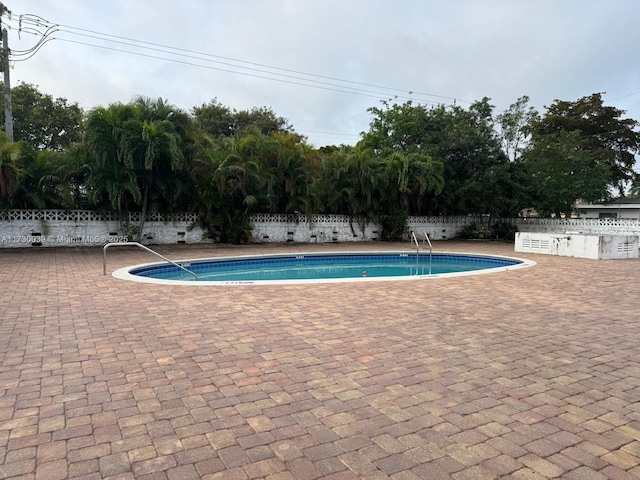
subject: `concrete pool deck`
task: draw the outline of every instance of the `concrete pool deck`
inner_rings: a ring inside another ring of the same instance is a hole
[[[515,256],[536,261],[536,267],[485,275],[402,282],[377,282],[211,287],[165,286],[128,282],[102,275],[102,248],[0,250],[0,479],[238,479],[496,479],[640,479],[640,260],[594,260],[513,253],[513,245],[473,242],[435,242],[434,250]],[[410,245],[373,242],[346,245],[162,246],[155,249],[172,259],[293,251],[411,250]],[[108,273],[123,266],[156,261],[141,249],[119,248],[108,251]]]

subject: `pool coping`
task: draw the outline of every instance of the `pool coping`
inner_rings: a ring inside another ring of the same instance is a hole
[[[129,272],[134,269],[163,265],[167,262],[154,262],[132,265],[120,268],[112,272],[113,277],[122,280],[156,285],[195,286],[203,287],[210,286],[263,285],[293,285],[331,283],[372,282],[381,281],[412,281],[486,274],[532,267],[536,265],[535,261],[516,257],[497,255],[439,251],[433,253],[439,255],[472,256],[519,261],[519,264],[461,272],[396,276],[372,277],[326,278],[320,279],[266,280],[213,281],[156,279],[149,277],[134,275]],[[177,264],[218,260],[239,260],[255,258],[269,258],[290,257],[297,253],[278,253],[274,254],[227,256],[173,260]],[[346,253],[343,255],[359,255],[406,254],[406,251],[355,251]],[[327,252],[301,252],[300,255],[308,256],[319,255],[327,255]],[[427,253],[421,252],[422,256]]]

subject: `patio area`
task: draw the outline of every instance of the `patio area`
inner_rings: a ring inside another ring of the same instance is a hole
[[[594,260],[513,253],[513,244],[434,241],[434,250],[517,256],[538,262],[531,268],[484,275],[403,282],[360,282],[293,285],[204,287],[150,285],[116,280],[109,273],[123,266],[156,261],[152,255],[137,249],[109,249],[107,277],[102,275],[102,248],[83,248],[0,250],[0,479],[176,480],[207,479],[397,479],[640,479],[640,260]],[[183,245],[151,247],[171,259],[295,251],[398,250],[412,252],[410,244],[370,242],[350,244],[223,246]]]

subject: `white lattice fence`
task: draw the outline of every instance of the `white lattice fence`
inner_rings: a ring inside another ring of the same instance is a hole
[[[9,248],[39,246],[94,246],[125,239],[122,224],[138,225],[141,213],[135,212],[128,214],[125,222],[121,222],[117,214],[82,210],[0,210],[0,248]],[[255,214],[251,218],[253,238],[257,242],[288,242],[311,243],[366,241],[381,239],[382,229],[380,225],[357,218],[339,215]],[[516,224],[520,232],[540,232],[631,235],[640,235],[640,219],[572,219],[516,218],[503,220]],[[168,216],[155,213],[147,216],[143,242],[150,244],[189,243],[210,242],[196,225],[198,218],[193,212]],[[457,216],[437,217],[408,217],[408,228],[420,234],[427,233],[434,240],[455,238],[470,223],[487,223],[487,217]]]
[[[99,246],[111,242],[131,240],[123,229],[123,225],[135,226],[139,223],[140,213],[131,213],[122,222],[117,214],[80,210],[9,210],[0,212],[0,248],[17,248],[39,246]],[[187,213],[170,216],[158,214],[149,214],[146,219],[143,242],[159,244],[180,243],[198,243],[204,241],[201,229],[193,227],[198,218],[195,214]]]
[[[519,231],[526,232],[538,232],[559,233],[572,232],[588,234],[610,234],[633,235],[640,235],[640,220],[636,219],[620,218],[612,218],[592,219],[584,218],[572,219],[532,218],[518,218],[510,220],[518,226]]]

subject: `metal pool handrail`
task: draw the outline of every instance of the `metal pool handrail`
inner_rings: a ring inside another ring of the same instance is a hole
[[[412,239],[412,243],[415,243],[416,247],[416,275],[418,274],[419,264],[419,250],[420,246],[414,231],[412,231],[411,234]],[[423,246],[426,240],[429,246],[429,276],[432,272],[432,245],[429,238],[427,233],[423,232],[424,237]],[[423,275],[424,273],[424,267],[423,269]]]
[[[419,244],[416,236],[414,231],[411,232],[413,243],[415,243],[416,247],[416,251],[418,252],[419,248]]]
[[[429,246],[429,274],[433,273],[432,272],[432,245],[429,237],[427,233],[425,232],[423,232],[425,239]],[[424,242],[423,240],[423,244],[424,246]]]
[[[197,274],[185,268],[177,263],[170,260],[162,255],[147,247],[137,242],[112,242],[104,245],[103,250],[103,275],[106,275],[106,255],[108,247],[117,246],[136,246],[141,248],[159,257],[167,262],[192,275],[193,275],[197,281],[199,278]]]
[[[416,246],[416,275],[420,274],[419,273],[419,243],[416,236],[414,231],[411,232],[413,242]]]

